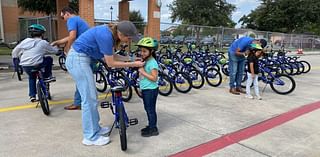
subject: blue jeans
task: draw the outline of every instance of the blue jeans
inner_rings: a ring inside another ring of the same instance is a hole
[[[43,66],[45,69],[45,70],[42,74],[44,78],[48,78],[48,77],[52,76],[52,67],[53,61],[52,57],[48,56],[47,56],[43,58],[43,62],[40,65],[36,66],[23,66],[24,71],[28,74],[29,84],[29,96],[31,97],[35,97],[37,93],[36,90],[36,80],[37,78],[35,74],[36,73],[30,72],[34,69],[41,69]]]
[[[76,106],[81,106],[81,96],[77,87],[76,85],[76,90],[74,94],[74,100],[73,104]]]
[[[74,103],[72,103],[76,106],[81,106],[81,97],[78,89],[76,85],[76,90],[74,94]],[[94,69],[95,65],[96,63],[97,65],[97,60],[91,60],[91,65],[92,71]]]
[[[91,140],[95,140],[99,137],[98,133],[100,129],[99,122],[100,119],[98,109],[97,110],[98,102],[98,97],[96,89],[95,84],[94,76],[90,64],[92,59],[87,55],[83,53],[79,53],[72,49],[71,49],[68,54],[66,61],[66,66],[68,71],[76,83],[76,85],[81,97],[82,117],[82,121],[83,135],[85,139]]]
[[[241,83],[245,67],[245,57],[240,56],[242,57],[237,56],[234,54],[230,54],[230,52],[228,53],[229,59],[229,70],[230,80],[229,84],[230,88],[239,88],[241,87]]]
[[[147,113],[148,123],[149,128],[153,128],[157,127],[157,121],[156,104],[157,98],[159,89],[157,88],[155,89],[150,89],[142,90],[142,94],[144,106],[146,113]]]

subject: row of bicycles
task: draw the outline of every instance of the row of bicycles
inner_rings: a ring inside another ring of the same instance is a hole
[[[174,47],[167,45],[161,45],[156,58],[159,65],[158,80],[159,90],[159,94],[163,96],[168,96],[172,93],[174,88],[178,92],[183,93],[187,93],[194,89],[201,89],[206,83],[210,86],[217,87],[221,85],[223,79],[223,75],[229,76],[228,62],[223,52],[213,50],[208,46],[203,47],[199,46],[188,46],[186,49],[178,45]],[[133,95],[133,90],[137,96],[142,97],[141,91],[139,87],[140,76],[137,68],[111,68],[102,60],[97,60],[92,62],[92,68],[94,73],[97,90],[102,93],[106,93],[106,101],[101,102],[101,108],[109,108],[114,116],[114,122],[112,126],[119,130],[121,149],[126,150],[127,144],[126,130],[128,126],[139,124],[136,118],[129,119],[124,106],[123,102],[127,102],[131,100]],[[259,61],[259,70],[260,68],[259,80],[265,83],[265,87],[269,84],[272,90],[279,94],[288,94],[294,91],[296,84],[293,76],[304,74],[310,72],[311,66],[307,61],[300,60],[300,58],[295,56],[286,56],[287,52],[280,51],[271,51],[264,56]],[[49,87],[49,82],[44,82],[39,68],[36,72],[38,78],[37,85],[39,101],[42,109],[45,115],[50,115],[50,110],[48,101],[51,97]],[[133,55],[140,56],[138,49],[134,51],[126,51],[127,46],[123,46],[117,53],[121,55]],[[61,69],[68,71],[65,67],[65,56],[62,52],[58,59]],[[16,63],[15,69],[18,75],[24,73]],[[244,73],[242,81],[244,83],[248,76]],[[107,100],[110,94],[111,91],[111,100]],[[22,79],[21,76],[17,78]]]

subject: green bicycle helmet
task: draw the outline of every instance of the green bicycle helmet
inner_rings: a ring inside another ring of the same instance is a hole
[[[264,49],[258,44],[250,44],[250,48],[248,49],[252,50],[256,50],[255,51]]]
[[[42,36],[46,31],[46,29],[43,25],[39,24],[33,24],[29,26],[28,29],[28,30],[32,37],[38,36]]]
[[[28,29],[29,32],[44,32],[42,33],[46,32],[46,29],[43,25],[39,24],[33,24],[29,26]]]
[[[141,39],[137,44],[137,46],[141,47],[150,48],[156,50],[158,49],[158,41],[150,37],[145,37]]]

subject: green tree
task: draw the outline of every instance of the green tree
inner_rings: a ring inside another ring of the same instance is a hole
[[[48,15],[52,14],[56,14],[56,0],[22,0],[18,0],[18,7],[22,8],[24,11],[37,12],[44,13]],[[72,0],[69,2],[69,6],[78,12],[78,0]]]
[[[140,11],[137,11],[133,10],[135,11],[130,11],[129,18],[129,20],[133,22],[137,28],[140,33],[143,33],[144,31],[145,24],[144,22],[144,18],[142,16]]]
[[[298,0],[294,1],[290,0],[261,0],[261,5],[259,6],[248,15],[241,18],[238,22],[242,22],[242,27],[247,28],[256,29],[264,31],[272,31],[288,33],[294,33],[313,32],[319,34],[319,28],[317,27],[320,23],[320,14],[319,16],[320,8],[320,1],[316,0]]]
[[[169,9],[172,13],[171,16],[172,22],[177,21],[182,21],[182,23],[187,24],[197,25],[216,26],[235,27],[236,23],[232,21],[231,16],[232,12],[235,10],[235,6],[229,3],[228,3],[224,0],[175,0],[171,3],[173,4],[168,5]],[[199,42],[200,27],[195,27],[195,31],[197,36],[197,41]]]
[[[234,27],[236,23],[232,21],[231,16],[232,12],[235,10],[235,6],[226,2],[227,1],[221,0],[175,0],[169,5],[168,6],[172,13],[171,16],[172,22],[177,21],[181,21],[186,24],[198,25],[215,26],[219,26]]]

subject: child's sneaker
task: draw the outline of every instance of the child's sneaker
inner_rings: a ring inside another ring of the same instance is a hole
[[[253,96],[251,95],[246,95],[245,97],[249,99],[253,99]]]
[[[262,100],[262,97],[259,95],[257,95],[257,98],[258,100]]]
[[[29,98],[30,102],[36,102],[37,101],[35,96],[30,96]]]
[[[55,82],[56,80],[57,79],[53,76],[51,76],[47,78],[44,78],[44,82]]]
[[[153,128],[149,128],[143,132],[141,132],[141,136],[146,137],[155,136],[159,135],[159,133],[157,127]]]

